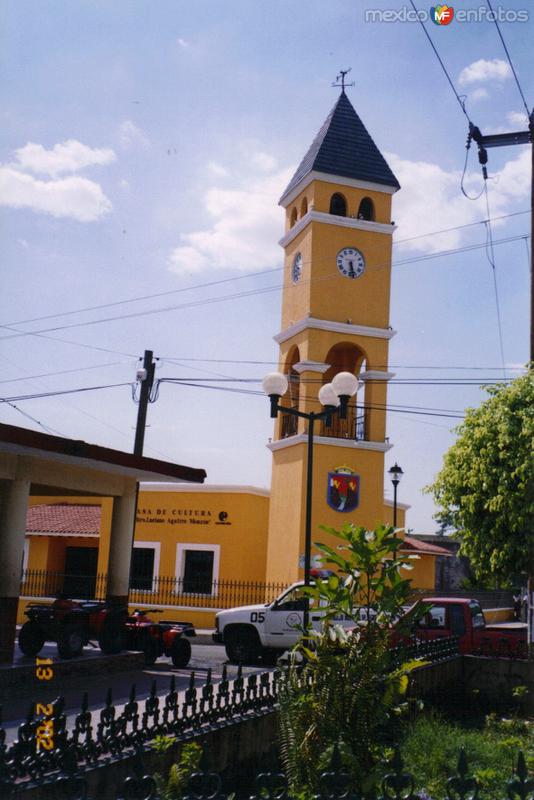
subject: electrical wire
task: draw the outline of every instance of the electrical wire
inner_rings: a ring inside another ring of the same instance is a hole
[[[0,398],[0,402],[4,402],[26,418],[32,421],[43,429],[45,432],[60,436],[65,438],[64,434],[45,424],[34,417],[28,413],[19,408],[12,402],[4,398]]]
[[[519,92],[526,112],[527,118],[530,118],[530,112],[521,86],[514,66],[509,52],[498,23],[496,14],[493,10],[490,0],[486,0],[488,6],[492,14],[492,19],[495,24],[496,28],[505,52]]]
[[[127,386],[132,387],[132,382],[124,382],[112,384],[84,387],[80,387],[73,389],[49,391],[48,392],[36,393],[5,398],[0,398],[0,403],[8,403],[16,401],[21,402],[21,401],[38,399],[63,395],[84,393],[93,391],[121,387]]]
[[[57,371],[9,379],[4,379],[0,380],[0,384],[27,381],[37,379],[57,376],[103,368],[119,366],[124,365],[125,362],[108,362],[108,363],[68,369]]]
[[[5,323],[0,326],[9,329],[13,326],[26,324],[104,309],[141,301],[155,299],[176,294],[208,288],[232,282],[260,276],[282,271],[285,267],[282,266],[248,273],[227,278],[155,293],[142,295],[136,297],[59,312]],[[485,224],[485,219],[473,222],[421,234],[394,241],[394,247],[404,245],[416,240],[435,236]],[[496,216],[493,221],[498,221],[512,217],[531,213],[526,210]],[[53,339],[57,341],[64,341],[69,344],[80,344],[67,340]],[[106,352],[115,353],[116,351],[102,349]],[[121,355],[131,355],[119,353]]]
[[[496,308],[498,334],[503,373],[506,379],[506,371],[504,351],[502,327],[500,305],[497,281],[494,249],[491,223],[489,221],[490,216],[489,205],[489,197],[487,185],[487,181],[484,181],[486,206],[487,209],[488,221],[486,225],[487,233],[487,240],[486,255],[492,269],[493,283]]]
[[[372,368],[377,370],[392,369],[413,369],[446,370],[466,370],[481,371],[502,370],[502,366],[482,366],[476,365],[472,366],[464,365],[459,366],[451,365],[400,365],[391,364],[387,365],[377,365]],[[215,363],[236,364],[259,365],[278,365],[280,360],[257,360],[235,359],[222,359],[191,357],[178,357],[179,360],[175,360],[174,357],[162,356],[160,361],[166,361],[183,366],[180,362],[196,362]],[[524,369],[526,372],[526,367],[507,367],[508,371],[520,371]]]
[[[217,303],[275,292],[288,287],[293,284],[279,284],[272,286],[210,298],[154,309],[142,310],[125,314],[46,328],[39,331],[21,331],[5,325],[1,327],[17,331],[9,336],[0,337],[0,341],[10,340],[27,336],[38,335],[69,329],[92,326],[110,322],[169,312],[210,305]],[[421,256],[378,265],[373,265],[373,270],[400,266],[470,251],[487,247],[485,242],[421,255]],[[525,234],[494,240],[493,245],[505,244],[523,238]],[[333,272],[329,275],[301,282],[310,284],[332,279],[338,276]]]
[[[465,115],[469,122],[471,121],[465,107],[465,101],[463,101],[458,93],[450,76],[435,46],[433,41],[428,32],[424,23],[419,14],[418,10],[415,5],[414,0],[409,0],[416,14],[417,19],[419,22],[439,62],[449,84],[453,92],[464,115]]]

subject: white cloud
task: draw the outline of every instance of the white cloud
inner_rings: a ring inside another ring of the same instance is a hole
[[[250,154],[249,158],[252,165],[265,172],[269,172],[276,168],[277,162],[275,158],[269,154],[261,151],[257,151]]]
[[[114,151],[108,148],[92,148],[74,139],[70,139],[64,142],[56,144],[51,150],[47,150],[40,144],[29,142],[23,147],[16,150],[15,155],[18,168],[36,173],[46,174],[54,177],[65,172],[76,172],[87,167],[97,165],[106,165],[114,161],[116,157]]]
[[[79,176],[71,176],[55,180],[44,181],[22,172],[10,165],[0,165],[0,205],[16,208],[25,208],[59,217],[69,217],[82,222],[94,221],[111,210],[112,204],[97,183]]]
[[[225,177],[229,175],[228,169],[222,165],[213,161],[209,161],[206,166],[208,171],[212,174],[218,177]]]
[[[488,90],[482,87],[480,87],[475,89],[469,93],[469,99],[475,101],[479,100],[486,99],[490,96]]]
[[[130,149],[134,147],[139,146],[144,148],[149,146],[149,140],[141,128],[140,128],[131,120],[124,120],[119,127],[119,138],[121,146],[125,149]]]
[[[506,116],[507,119],[510,124],[515,126],[522,127],[528,126],[529,122],[527,115],[523,112],[517,112],[513,111],[507,113]]]
[[[181,244],[172,251],[168,265],[172,271],[182,274],[189,274],[209,268],[249,271],[272,267],[280,263],[281,251],[277,243],[282,227],[281,213],[277,205],[278,199],[291,177],[293,169],[289,168],[259,177],[243,177],[240,186],[224,189],[215,186],[208,189],[203,198],[204,206],[214,223],[206,229],[181,235]]]
[[[176,40],[178,45],[183,48],[188,48],[190,45],[190,43],[186,40],[182,38],[177,38],[177,40]]]
[[[241,176],[239,184],[226,189],[213,184],[202,197],[204,209],[212,219],[212,224],[202,229],[181,235],[181,241],[169,257],[169,269],[179,274],[197,273],[207,269],[253,271],[276,266],[280,263],[281,252],[277,242],[282,232],[283,221],[276,203],[295,170],[287,167],[263,176],[255,172]],[[403,189],[394,197],[394,218],[399,227],[398,236],[400,240],[485,219],[486,214],[483,197],[477,202],[468,201],[460,192],[461,170],[448,171],[438,164],[404,159],[395,154],[388,154],[387,158]],[[494,217],[516,209],[529,194],[530,178],[529,164],[530,152],[526,150],[516,158],[507,162],[491,184],[491,210]],[[434,252],[460,246],[467,241],[483,241],[484,231],[481,225],[473,237],[473,229],[462,229],[414,240],[399,247],[399,258],[408,252]],[[482,185],[482,176],[476,166],[465,177],[465,187],[471,194],[478,193]]]
[[[491,60],[481,59],[464,68],[460,73],[458,81],[460,85],[465,86],[475,83],[491,81],[502,82],[512,76],[512,73],[509,64],[501,59],[495,59]]]
[[[387,158],[403,189],[394,197],[394,217],[399,227],[398,236],[400,240],[426,233],[462,225],[484,219],[486,214],[484,197],[475,202],[468,200],[461,194],[460,185],[461,174],[459,170],[447,171],[437,164],[410,161],[388,153]],[[529,151],[525,150],[515,158],[507,162],[490,183],[491,210],[492,218],[516,210],[518,202],[528,197],[530,189]],[[469,234],[472,238],[473,229],[454,230],[437,236],[416,239],[401,246],[403,255],[407,250],[433,252],[462,245]],[[464,183],[469,194],[478,194],[482,186],[482,174],[476,169],[467,173]],[[475,241],[483,240],[482,229]]]

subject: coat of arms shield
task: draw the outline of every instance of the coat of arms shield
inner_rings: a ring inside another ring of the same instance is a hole
[[[328,472],[327,501],[328,505],[333,509],[340,512],[349,512],[357,508],[359,503],[360,477],[354,471],[347,467],[338,467],[332,472]]]

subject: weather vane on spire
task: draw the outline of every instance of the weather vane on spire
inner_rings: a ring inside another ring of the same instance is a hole
[[[346,70],[341,70],[337,76],[335,82],[331,84],[333,88],[341,86],[343,94],[345,91],[345,86],[355,86],[355,82],[345,84],[345,76],[350,72],[352,68],[350,67]],[[338,82],[341,81],[341,83]]]

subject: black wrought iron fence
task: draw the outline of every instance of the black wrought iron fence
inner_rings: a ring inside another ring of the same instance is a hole
[[[166,695],[158,696],[157,681],[153,681],[150,694],[146,700],[137,700],[135,683],[131,688],[128,702],[118,708],[113,702],[111,689],[107,690],[104,707],[100,711],[90,712],[87,691],[83,696],[80,710],[70,730],[67,721],[64,698],[60,697],[48,706],[31,704],[25,720],[18,728],[16,741],[6,745],[7,734],[0,726],[0,778],[18,784],[25,781],[45,780],[47,776],[61,771],[68,761],[71,771],[80,771],[131,755],[135,749],[144,747],[157,736],[165,735],[191,739],[217,727],[233,724],[246,718],[270,713],[277,703],[280,672],[275,670],[244,676],[240,665],[235,679],[230,681],[223,665],[222,679],[214,684],[210,668],[205,683],[197,686],[195,673],[191,672],[188,689],[178,693],[173,675]],[[411,660],[418,657],[426,662],[453,658],[458,655],[457,640],[450,639],[392,650],[392,663],[396,664],[401,658]],[[308,673],[302,673],[303,688],[312,679]]]
[[[224,609],[243,605],[269,603],[273,600],[288,586],[284,583],[223,580],[206,581],[205,578],[194,579],[190,577],[186,580],[170,576],[154,577],[150,589],[135,588],[135,576],[132,580],[129,595],[130,603],[142,605],[181,606],[196,608],[209,608]],[[74,595],[76,599],[105,599],[107,586],[107,574],[88,576],[79,575],[75,576],[62,572],[52,572],[44,570],[26,570],[23,574],[21,585],[21,596],[32,598],[53,598],[68,587],[75,592],[69,591],[69,595]]]

